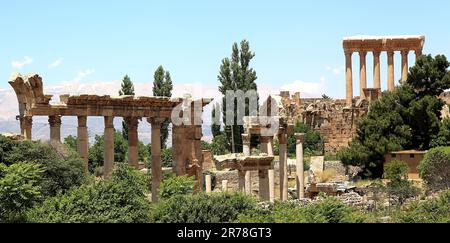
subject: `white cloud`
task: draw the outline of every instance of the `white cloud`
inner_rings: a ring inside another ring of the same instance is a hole
[[[25,56],[23,60],[19,61],[12,61],[11,64],[13,68],[20,69],[24,66],[28,65],[32,63],[33,63],[33,59],[28,56]]]
[[[320,82],[307,82],[299,80],[295,81],[292,83],[281,86],[280,90],[285,91],[295,92],[299,92],[301,93],[301,97],[305,98],[308,97],[317,97],[324,93],[325,87],[325,78],[321,76]]]
[[[336,67],[326,66],[326,70],[333,73],[333,74],[337,75],[341,75],[343,72],[345,68],[343,67]]]
[[[57,59],[48,66],[50,68],[55,68],[61,65],[61,64],[63,60],[62,58],[59,58]]]

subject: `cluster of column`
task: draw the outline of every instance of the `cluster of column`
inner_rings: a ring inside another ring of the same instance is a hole
[[[274,201],[274,170],[270,170],[258,169],[259,189],[259,194],[260,200],[265,201]],[[251,171],[238,171],[239,180],[239,189],[249,195],[253,194],[252,193]],[[273,137],[261,136],[261,152],[266,154],[273,157]],[[250,142],[251,134],[242,134],[243,148],[244,156],[250,156]]]
[[[160,135],[161,123],[165,120],[161,118],[149,118],[147,122],[151,123],[152,131],[151,143],[152,145],[152,193],[152,201],[158,201],[158,194],[157,192],[160,184],[162,171],[161,166],[161,144]],[[114,135],[115,131],[113,122],[114,118],[113,116],[104,116],[104,164],[103,173],[105,177],[110,176],[113,170],[114,162]],[[131,166],[137,168],[138,164],[138,130],[139,118],[135,117],[128,117],[124,119],[128,126],[128,161]],[[89,147],[87,121],[87,116],[78,116],[77,139],[77,150],[84,164],[85,170],[88,171],[88,151]],[[61,142],[61,115],[53,115],[49,117],[48,121],[50,125],[50,142]],[[32,136],[32,116],[26,116],[20,118],[21,131],[27,140],[31,140]]]
[[[352,57],[353,51],[349,50],[345,50],[346,68],[346,103],[348,106],[352,106],[353,94],[353,80],[352,61]],[[367,51],[359,51],[360,61],[360,97],[365,99],[364,89],[367,88],[366,60]],[[373,88],[381,89],[380,72],[380,57],[381,51],[377,50],[372,51],[374,60],[373,65]],[[391,91],[395,89],[394,64],[394,58],[395,50],[387,50],[388,70],[388,90]],[[400,50],[402,59],[402,73],[401,82],[407,81],[408,69],[408,54],[411,50],[405,49]],[[421,50],[415,50],[416,59],[423,54]]]

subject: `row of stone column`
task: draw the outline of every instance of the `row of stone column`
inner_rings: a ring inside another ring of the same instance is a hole
[[[161,161],[161,143],[160,136],[161,124],[165,119],[153,118],[148,118],[148,121],[151,125],[151,135],[152,177],[152,201],[158,201],[158,191],[162,176]],[[113,122],[114,118],[113,116],[104,116],[104,159],[103,172],[105,177],[111,176],[114,164],[114,135],[115,131]],[[138,167],[138,131],[139,118],[135,117],[128,117],[124,119],[128,126],[128,161],[130,165],[136,168]],[[77,150],[84,163],[85,170],[88,171],[88,154],[89,144],[87,124],[87,116],[78,116],[77,139]],[[61,115],[55,115],[53,116],[49,116],[50,132],[50,141],[55,142],[61,142]],[[22,133],[28,141],[32,139],[32,117],[21,117],[21,127]]]
[[[346,102],[348,106],[352,106],[353,92],[353,81],[352,74],[353,76],[352,65],[352,57],[353,51],[345,50],[346,66]],[[360,97],[365,99],[364,89],[367,88],[366,60],[367,51],[359,51],[360,61]],[[373,65],[373,88],[377,88],[381,89],[380,72],[380,57],[381,51],[372,51],[374,59]],[[388,69],[388,90],[391,91],[395,89],[394,64],[394,50],[389,50],[391,51],[387,51]],[[402,73],[401,82],[407,81],[408,69],[408,54],[411,50],[401,50],[402,64]],[[422,50],[415,50],[416,59],[422,55]]]
[[[287,133],[283,130],[278,134],[279,146],[279,162],[280,196],[280,201],[286,201],[288,198],[288,186],[287,141]],[[303,146],[304,134],[299,133],[295,134],[296,138],[296,175],[298,198],[304,198],[304,185]],[[273,202],[275,197],[274,194],[274,170],[258,170],[259,184],[259,192],[260,200]],[[245,191],[248,195],[252,195],[251,182],[251,176],[250,171],[238,171],[239,179],[239,189]],[[265,153],[269,156],[273,156],[273,137],[269,136],[261,136],[261,152]],[[244,156],[250,156],[250,134],[243,134],[242,136]]]

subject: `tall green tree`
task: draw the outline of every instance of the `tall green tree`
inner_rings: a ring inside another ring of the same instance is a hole
[[[367,176],[380,177],[383,171],[382,166],[385,154],[391,151],[406,149],[413,149],[426,150],[435,145],[440,145],[446,134],[445,125],[441,123],[441,111],[445,103],[437,96],[450,87],[450,72],[448,68],[450,64],[444,56],[439,55],[434,58],[430,55],[419,57],[416,63],[410,70],[406,83],[398,87],[392,92],[384,92],[381,99],[371,104],[370,110],[367,116],[358,123],[357,137],[350,142],[349,147],[339,152],[339,156],[344,164],[362,166],[365,170]]]
[[[223,120],[225,124],[225,131],[227,138],[231,145],[230,149],[233,153],[242,152],[242,134],[244,130],[242,125],[237,125],[237,98],[234,99],[234,121],[233,125],[226,124],[227,116],[226,106],[227,102],[226,97],[226,92],[230,90],[234,91],[241,90],[245,92],[252,90],[257,91],[256,79],[257,79],[256,71],[250,67],[250,61],[254,58],[255,54],[250,50],[250,46],[248,40],[243,40],[240,44],[234,43],[232,47],[232,53],[231,58],[224,58],[221,63],[218,79],[220,82],[219,91],[224,95],[222,109]],[[249,115],[249,101],[245,100],[245,109],[246,115]]]
[[[156,96],[171,97],[172,95],[173,86],[171,76],[169,71],[165,71],[163,67],[164,66],[159,66],[156,70],[154,74],[153,91],[153,95]],[[169,131],[168,133],[170,121],[165,120],[161,125],[161,146],[162,148],[166,148],[166,144],[168,137]]]
[[[121,90],[119,90],[119,95],[135,95],[134,88],[134,86],[131,80],[127,74],[123,79],[121,86]],[[128,139],[128,126],[126,122],[124,121],[122,121],[122,133],[124,138],[127,139]]]

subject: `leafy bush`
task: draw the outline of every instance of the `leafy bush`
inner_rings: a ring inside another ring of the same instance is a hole
[[[346,205],[338,199],[333,197],[326,197],[320,201],[314,202],[310,204],[302,206],[295,202],[276,202],[269,210],[263,209],[258,209],[247,212],[238,216],[238,221],[244,223],[311,223],[360,223],[369,221],[369,216],[362,213]]]
[[[389,197],[397,200],[399,204],[403,204],[406,200],[406,199],[414,197],[418,195],[420,191],[411,182],[407,180],[408,167],[406,163],[402,161],[394,160],[385,165],[385,174],[386,178],[390,180],[387,184],[386,189],[386,193],[387,191]]]
[[[168,149],[163,149],[161,152],[161,163],[162,167],[172,167],[173,165],[173,160],[172,149],[170,148],[166,148]]]
[[[88,153],[89,165],[89,169],[92,173],[97,167],[103,166],[104,160],[104,135],[96,135],[94,144],[89,148]],[[114,132],[114,161],[118,163],[122,163],[127,162],[128,141],[124,138],[122,132]]]
[[[212,141],[210,148],[213,155],[223,155],[229,153],[228,147],[229,149],[229,143],[225,134],[220,134],[222,135],[215,136]]]
[[[228,193],[219,193],[210,195],[204,194],[200,194],[189,196],[176,196],[153,205],[151,217],[151,222],[162,223],[223,223],[232,222],[237,219],[237,215],[246,211],[254,209],[256,206],[256,201],[252,198],[240,193],[236,193],[232,194]]]
[[[44,171],[40,186],[42,187],[43,196],[51,196],[55,195],[60,191],[65,191],[75,186],[79,186],[85,181],[86,177],[82,161],[77,153],[63,145],[56,143],[44,143],[37,141],[12,141],[0,135],[0,152],[1,159],[0,163],[7,165],[11,165],[15,163],[27,161],[42,165]]]
[[[397,160],[393,160],[385,165],[384,172],[385,170],[385,176],[386,178],[391,180],[392,181],[399,181],[403,179],[407,179],[408,166],[405,162]]]
[[[194,188],[194,180],[192,177],[182,176],[172,176],[162,181],[160,187],[159,192],[162,199],[166,199],[174,196],[175,195],[187,195],[192,193]]]
[[[8,166],[0,163],[0,222],[14,222],[23,220],[23,212],[34,205],[34,204],[40,200],[42,193],[41,194],[42,189],[40,185],[40,179],[41,181],[43,171],[40,165],[33,163],[18,163]]]
[[[443,192],[436,198],[422,202],[414,202],[408,207],[404,208],[404,210],[395,212],[393,215],[394,222],[405,223],[450,223],[450,191],[448,190]]]
[[[420,173],[420,177],[426,182],[427,188],[428,190],[433,191],[441,190],[450,188],[450,147],[440,147],[432,149],[426,154],[424,158],[420,163],[418,169]]]
[[[77,151],[77,137],[72,135],[70,135],[65,138],[64,139],[64,144],[69,148],[75,151]]]
[[[49,198],[43,202],[43,204],[32,209],[27,212],[27,218],[29,222],[50,223],[63,223],[81,222],[92,223],[96,222],[107,223],[125,223],[148,222],[149,216],[150,205],[146,197],[147,179],[141,173],[130,168],[124,164],[119,164],[110,179],[90,185],[84,185],[78,188],[71,190],[64,194],[60,193],[55,197]]]

